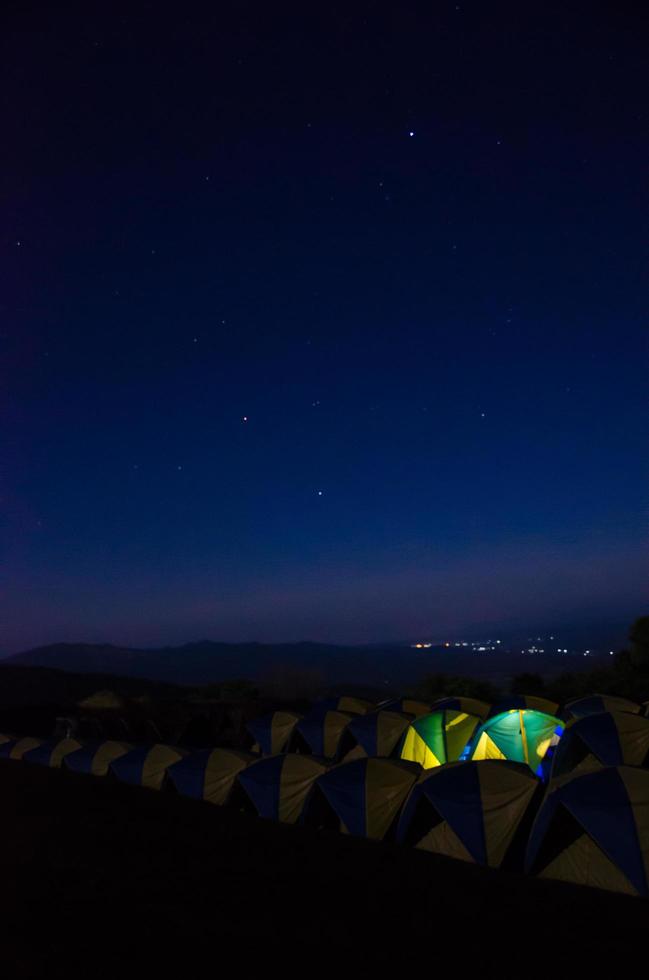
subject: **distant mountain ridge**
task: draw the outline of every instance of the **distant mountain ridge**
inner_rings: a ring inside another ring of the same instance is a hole
[[[109,674],[189,685],[196,685],[241,678],[262,682],[285,674],[311,672],[322,684],[361,682],[380,687],[415,682],[428,673],[462,674],[502,681],[515,673],[530,670],[545,674],[557,673],[566,669],[584,669],[596,666],[592,659],[571,656],[569,666],[564,659],[549,655],[531,658],[507,651],[480,655],[469,651],[436,647],[425,650],[414,650],[407,644],[390,644],[371,646],[340,646],[311,642],[276,644],[200,641],[176,647],[141,649],[102,644],[60,643],[31,649],[0,660],[0,664],[47,667],[71,672]]]

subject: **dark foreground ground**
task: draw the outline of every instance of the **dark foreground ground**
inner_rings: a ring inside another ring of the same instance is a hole
[[[2,975],[6,977],[65,977],[250,976],[255,972],[312,975],[326,963],[335,964],[337,976],[348,976],[393,965],[409,974],[422,968],[436,976],[441,969],[472,976],[524,977],[593,970],[593,976],[637,962],[643,970],[649,930],[649,903],[591,890],[494,873],[411,850],[263,822],[242,814],[176,797],[0,759],[0,919]]]

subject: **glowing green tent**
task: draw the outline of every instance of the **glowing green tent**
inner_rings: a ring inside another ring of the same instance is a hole
[[[537,775],[543,775],[542,762],[551,746],[556,745],[564,729],[563,723],[554,716],[530,709],[511,709],[489,719],[478,728],[463,758],[474,760],[493,759],[505,759],[528,764]]]
[[[403,760],[417,762],[425,769],[436,767],[445,763],[458,760],[467,746],[480,722],[479,717],[457,710],[439,710],[420,717],[411,722],[404,736],[400,756]]]

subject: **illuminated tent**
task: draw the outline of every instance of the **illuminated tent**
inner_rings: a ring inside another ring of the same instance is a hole
[[[431,706],[429,703],[408,698],[393,698],[380,704],[378,709],[384,710],[412,715],[418,717],[431,711]]]
[[[0,744],[0,758],[21,759],[25,753],[41,745],[44,740],[31,737],[22,737],[14,740],[10,740]]]
[[[452,764],[423,773],[408,798],[398,825],[397,840],[401,843],[450,857],[494,868],[519,869],[523,866],[525,846],[530,825],[541,799],[542,785],[526,766],[512,762],[484,761]]]
[[[629,712],[635,714],[642,712],[641,706],[628,699],[605,695],[593,695],[586,697],[574,699],[565,704],[562,714],[566,720],[578,718],[602,712]]]
[[[238,774],[238,784],[247,801],[260,817],[293,824],[300,819],[306,802],[318,778],[327,771],[327,762],[314,756],[282,754],[257,760]]]
[[[409,726],[402,743],[400,755],[402,759],[419,763],[425,770],[459,759],[480,723],[480,719],[476,716],[456,710],[447,709],[434,711],[414,720]]]
[[[22,757],[24,761],[60,769],[63,760],[66,756],[82,748],[84,744],[73,738],[61,738],[59,739],[49,739],[42,742],[37,746],[25,751]]]
[[[354,715],[334,710],[314,711],[298,722],[294,729],[288,744],[287,751],[305,754],[311,754],[330,759],[334,759],[352,746],[349,742],[346,747],[343,741],[343,736]]]
[[[639,715],[626,712],[602,712],[581,717],[568,725],[555,751],[552,767],[552,777],[557,778],[571,772],[589,770],[606,766],[626,765],[645,766],[649,765],[649,720]]]
[[[287,711],[276,711],[252,720],[247,723],[246,727],[256,744],[252,751],[258,750],[265,755],[273,755],[284,751],[287,745],[294,728],[302,716],[296,713]]]
[[[550,747],[556,745],[563,731],[563,723],[554,716],[530,709],[511,709],[489,719],[478,728],[464,757],[473,760],[504,759],[528,764],[535,774],[542,775],[541,764]]]
[[[91,745],[87,745],[66,755],[62,766],[71,771],[87,774],[106,776],[111,762],[130,751],[134,747],[129,743],[112,740],[105,740]]]
[[[489,718],[494,716],[513,709],[523,710],[527,709],[536,711],[551,715],[556,715],[558,711],[559,706],[557,702],[542,697],[522,695],[511,695],[506,698],[493,705],[489,713]]]
[[[179,794],[193,798],[207,801],[217,805],[223,805],[228,802],[238,775],[253,761],[258,758],[250,753],[228,748],[216,748],[211,750],[197,751],[173,763],[166,771],[167,784],[175,789]]]
[[[153,745],[135,748],[111,762],[108,771],[121,782],[157,789],[161,788],[165,778],[166,772],[169,766],[183,758],[186,753],[181,749],[158,743]]]
[[[649,897],[649,771],[638,768],[622,766],[603,768],[592,772],[571,774],[552,784],[534,824],[527,849],[526,870],[540,877],[557,879],[628,894]]]
[[[350,723],[347,730],[348,741],[355,741],[355,745],[345,757],[346,761],[352,756],[356,758],[369,757],[387,757],[396,752],[399,742],[410,724],[410,718],[403,714],[393,711],[381,710],[374,713],[354,718]]]
[[[304,822],[310,826],[334,828],[353,835],[379,840],[384,838],[395,825],[399,812],[417,778],[419,767],[401,760],[368,758],[356,760],[336,766],[320,777],[305,809]]]
[[[332,710],[354,714],[363,715],[376,710],[378,706],[368,700],[356,697],[343,695],[338,697],[329,698],[319,702],[314,705],[313,713]]]
[[[484,719],[488,716],[491,706],[487,703],[478,699],[467,697],[442,697],[434,701],[431,706],[431,711],[444,710],[450,710],[462,712]]]

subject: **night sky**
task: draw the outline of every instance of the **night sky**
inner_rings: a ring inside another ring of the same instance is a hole
[[[558,626],[634,619],[646,606],[647,431],[646,248],[647,68],[640,3],[433,3],[234,4],[6,4],[2,20],[2,264],[4,597],[2,653],[62,640],[150,645],[200,639],[368,642],[411,638],[443,639],[534,624]]]

